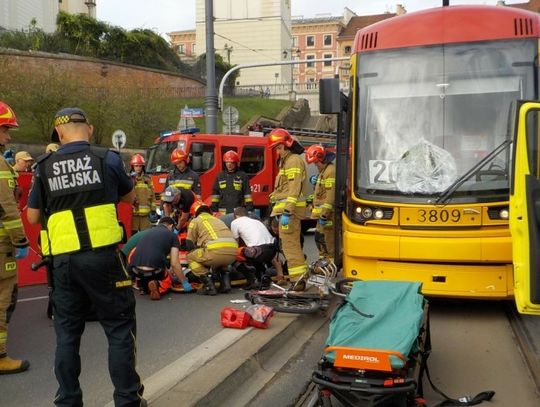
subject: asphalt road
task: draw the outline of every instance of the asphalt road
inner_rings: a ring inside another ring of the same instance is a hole
[[[235,306],[229,301],[244,298],[244,291],[234,288],[231,293],[210,297],[191,294],[169,293],[159,301],[152,301],[146,296],[140,296],[137,292],[137,319],[138,371],[142,378],[149,377],[221,331],[220,318],[220,310],[225,306]],[[21,287],[19,294],[19,301],[10,325],[8,344],[8,351],[11,357],[28,359],[31,364],[29,371],[15,375],[8,375],[0,377],[0,407],[14,407],[29,406],[36,407],[52,405],[57,386],[53,370],[55,343],[55,335],[52,321],[46,317],[47,291],[45,286]],[[110,380],[107,365],[107,342],[101,326],[96,322],[88,322],[82,339],[81,348],[82,371],[80,379],[85,405],[92,406],[103,406],[112,400],[113,389]],[[305,244],[305,252],[309,260],[317,257],[312,234],[307,234]]]

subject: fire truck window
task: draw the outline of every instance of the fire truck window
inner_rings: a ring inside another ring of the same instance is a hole
[[[264,155],[265,149],[261,146],[247,146],[243,148],[241,159],[240,168],[247,173],[249,177],[253,176],[262,170],[264,166]]]
[[[191,151],[192,169],[197,172],[202,173],[208,170],[214,166],[215,158],[215,148],[214,144],[206,143],[192,143],[191,147]]]

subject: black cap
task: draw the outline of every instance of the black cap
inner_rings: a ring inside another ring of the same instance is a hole
[[[86,113],[82,109],[74,107],[75,108],[64,108],[57,112],[54,119],[54,127],[67,123],[85,123],[89,124]],[[51,136],[51,142],[59,142],[59,136],[55,128],[53,130]]]

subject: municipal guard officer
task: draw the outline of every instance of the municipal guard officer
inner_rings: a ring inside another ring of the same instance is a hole
[[[293,279],[301,276],[307,269],[301,242],[301,219],[305,216],[306,206],[305,184],[306,180],[306,165],[300,155],[305,149],[285,130],[277,127],[269,135],[269,148],[276,150],[279,156],[278,171],[275,181],[274,190],[271,197],[275,202],[270,216],[279,216],[279,236],[287,263],[289,276]]]
[[[233,150],[229,150],[223,154],[223,160],[226,168],[218,174],[214,183],[212,193],[212,211],[222,214],[233,213],[235,208],[243,206],[249,211],[253,211],[253,202],[251,194],[251,189],[248,175],[239,168],[240,158],[237,152]]]
[[[58,406],[83,406],[83,400],[79,380],[81,365],[79,354],[80,339],[85,327],[85,316],[93,305],[107,337],[109,348],[109,371],[114,387],[114,401],[117,406],[136,406],[147,405],[142,398],[143,387],[135,368],[136,359],[135,338],[136,333],[135,300],[131,285],[131,280],[118,258],[117,245],[123,238],[122,226],[118,223],[115,203],[121,200],[131,204],[134,199],[133,185],[118,154],[105,148],[90,146],[89,141],[93,131],[85,113],[80,108],[64,108],[57,113],[54,119],[53,142],[60,142],[61,146],[56,152],[39,156],[28,203],[28,219],[31,224],[41,222],[40,244],[44,255],[52,256],[52,275],[53,285],[52,296],[54,323],[57,339],[55,362],[55,373],[59,386],[54,402]]]
[[[3,155],[5,145],[11,141],[8,129],[19,127],[14,111],[6,104],[0,101],[0,374],[9,374],[21,372],[27,370],[29,366],[29,361],[13,359],[7,356],[6,349],[9,321],[17,303],[17,267],[16,258],[24,258],[28,253],[28,241],[25,235],[15,196],[17,175],[5,159]]]
[[[315,144],[308,147],[305,153],[305,159],[308,164],[314,163],[320,173],[315,178],[315,186],[312,212],[311,217],[318,220],[315,235],[315,242],[319,252],[319,257],[334,261],[334,227],[333,223],[334,217],[335,183],[335,166],[332,162],[335,157],[334,153],[326,151],[322,145]]]
[[[170,171],[166,179],[165,188],[169,186],[173,186],[179,189],[191,190],[196,194],[197,199],[201,199],[201,187],[198,173],[192,170],[188,165],[190,160],[188,155],[184,150],[177,148],[171,153],[170,160],[174,167],[172,171]]]

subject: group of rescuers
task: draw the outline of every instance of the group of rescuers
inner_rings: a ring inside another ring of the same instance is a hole
[[[246,289],[260,287],[261,282],[268,281],[267,268],[274,270],[279,285],[294,281],[306,271],[307,266],[302,247],[301,220],[308,216],[317,220],[315,240],[320,256],[333,260],[334,250],[333,209],[335,177],[334,154],[318,144],[312,145],[305,150],[287,130],[277,128],[268,135],[268,147],[276,151],[279,158],[278,169],[273,192],[269,195],[272,206],[269,224],[265,224],[254,215],[249,177],[241,168],[241,159],[235,150],[226,151],[223,156],[224,169],[218,173],[214,182],[209,206],[201,201],[199,175],[189,167],[190,157],[182,148],[173,150],[170,159],[174,167],[165,180],[164,191],[161,195],[162,217],[155,228],[149,228],[157,218],[152,180],[146,173],[143,155],[135,154],[130,161],[136,196],[134,207],[132,229],[134,233],[122,251],[142,293],[148,293],[153,300],[157,300],[171,288],[180,288],[184,291],[191,291],[190,282],[203,284],[196,292],[200,294],[215,295],[219,292],[228,292],[231,288],[230,266],[234,263],[235,269],[247,279]],[[319,174],[308,181],[305,162],[301,156],[304,151],[307,164],[316,164]],[[307,181],[315,185],[312,203],[307,206],[306,185]],[[179,261],[179,251],[187,252],[188,269],[183,271]],[[285,274],[279,258],[280,251],[284,255],[286,267]],[[214,283],[219,281],[219,291]],[[182,231],[182,239],[176,237]]]
[[[115,405],[146,406],[142,395],[144,387],[135,368],[136,348],[135,300],[132,288],[134,274],[153,300],[159,298],[159,287],[166,275],[186,291],[192,290],[188,275],[196,276],[203,285],[199,292],[215,295],[216,289],[209,273],[210,269],[221,271],[220,288],[229,288],[227,267],[241,257],[259,272],[264,272],[263,264],[277,264],[274,237],[261,221],[249,215],[252,205],[248,176],[239,168],[240,160],[237,152],[229,151],[224,154],[225,170],[216,178],[210,208],[201,201],[198,174],[189,168],[189,156],[182,150],[174,150],[170,158],[175,167],[168,176],[162,197],[163,217],[156,219],[154,196],[151,180],[145,173],[143,156],[135,155],[131,159],[132,175],[127,174],[118,152],[89,144],[94,129],[85,112],[76,107],[62,109],[55,114],[51,141],[61,146],[37,158],[33,170],[33,180],[26,208],[28,223],[41,225],[39,243],[42,256],[49,260],[53,321],[57,339],[54,370],[59,385],[54,402],[57,406],[79,406],[83,404],[79,378],[81,367],[79,347],[88,314],[92,309],[104,330],[109,344],[109,372],[115,389],[113,396]],[[307,267],[302,249],[300,221],[306,216],[306,165],[300,154],[305,150],[285,129],[275,129],[268,136],[268,148],[276,150],[279,157],[278,172],[271,198],[274,235],[278,236],[288,267],[288,278],[292,281],[302,275]],[[29,361],[7,357],[8,324],[17,303],[17,260],[27,257],[29,248],[17,202],[17,174],[0,153],[0,374],[20,373],[28,369]],[[313,180],[315,187],[311,216],[318,219],[316,241],[321,257],[333,258],[333,234],[332,229],[335,170],[332,163],[333,155],[319,145],[312,145],[305,152],[306,161],[317,165],[319,173]],[[123,238],[123,227],[118,221],[116,205],[121,201],[133,205],[133,227],[137,232],[123,247],[126,257],[117,249]],[[0,151],[12,141],[9,131],[19,127],[15,114],[9,105],[0,101]],[[188,251],[189,274],[182,270],[179,263],[179,250]],[[176,235],[187,227],[187,234],[183,241]],[[244,246],[238,254],[239,243]],[[225,221],[232,214],[234,220]]]

